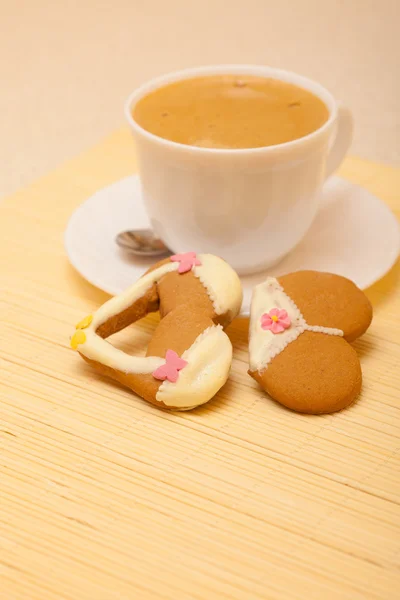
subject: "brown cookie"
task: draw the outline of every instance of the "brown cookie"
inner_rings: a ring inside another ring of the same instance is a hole
[[[204,254],[187,253],[173,256],[158,263],[121,295],[111,299],[96,312],[79,323],[70,343],[85,360],[100,372],[115,379],[148,401],[165,408],[186,410],[207,402],[225,383],[229,373],[232,356],[231,342],[221,327],[228,325],[240,310],[242,299],[241,285],[238,276],[226,262],[216,256]],[[104,339],[151,313],[159,309],[161,320],[152,337],[145,357],[130,356],[112,346]]]
[[[349,343],[364,333],[372,321],[372,307],[367,297],[353,282],[341,276],[313,271],[300,271],[278,278],[269,278],[254,289],[251,310],[249,350],[250,354],[250,373],[270,396],[287,407],[300,412],[314,414],[335,412],[344,408],[353,402],[361,388],[362,375],[358,356]]]

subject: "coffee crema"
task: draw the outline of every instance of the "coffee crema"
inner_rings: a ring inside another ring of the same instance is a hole
[[[329,111],[322,100],[307,90],[290,83],[275,79],[256,76],[227,74],[205,76],[181,80],[156,89],[140,99],[133,109],[132,116],[141,127],[156,136],[182,144],[207,148],[226,149],[236,149],[265,147],[292,141],[308,135],[321,127],[329,119]]]

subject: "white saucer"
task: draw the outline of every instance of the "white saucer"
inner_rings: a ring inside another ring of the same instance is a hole
[[[267,275],[279,275],[302,269],[322,270],[346,276],[362,288],[368,287],[384,275],[393,265],[399,255],[400,245],[399,225],[395,217],[383,202],[364,189],[337,177],[332,177],[324,187],[321,208],[311,228],[301,243],[278,265],[272,269],[254,275],[242,277],[244,296],[242,315],[248,316],[252,289],[254,285],[264,280]],[[138,176],[134,175],[119,181],[99,191],[83,203],[71,216],[65,234],[65,246],[70,262],[81,275],[95,286],[112,295],[118,294],[134,282],[155,261],[136,258],[120,250],[115,243],[115,237],[121,230],[148,227],[149,223],[142,201]]]

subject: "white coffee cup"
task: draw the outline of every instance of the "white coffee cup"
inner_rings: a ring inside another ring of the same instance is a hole
[[[125,113],[136,142],[139,171],[145,205],[155,233],[176,253],[191,251],[216,254],[224,258],[241,274],[256,272],[275,265],[302,240],[317,213],[321,189],[326,179],[341,163],[351,143],[353,127],[351,112],[339,105],[330,93],[318,83],[297,74],[265,66],[247,65],[222,65],[188,69],[157,78],[142,86],[130,95],[125,106]],[[161,138],[143,129],[132,117],[132,111],[137,101],[153,90],[175,81],[199,76],[225,74],[254,75],[272,78],[292,83],[310,91],[321,99],[329,109],[329,119],[321,128],[306,136],[284,144],[252,149],[214,149],[184,145]]]

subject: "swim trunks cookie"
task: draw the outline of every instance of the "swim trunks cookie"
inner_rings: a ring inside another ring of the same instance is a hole
[[[357,396],[361,388],[362,377],[360,363],[356,352],[349,343],[363,334],[372,321],[372,307],[367,297],[356,285],[346,278],[332,274],[310,271],[301,271],[278,278],[269,278],[255,288],[252,296],[249,346],[250,364],[249,373],[271,397],[289,408],[299,412],[315,414],[336,412],[349,405]]]

